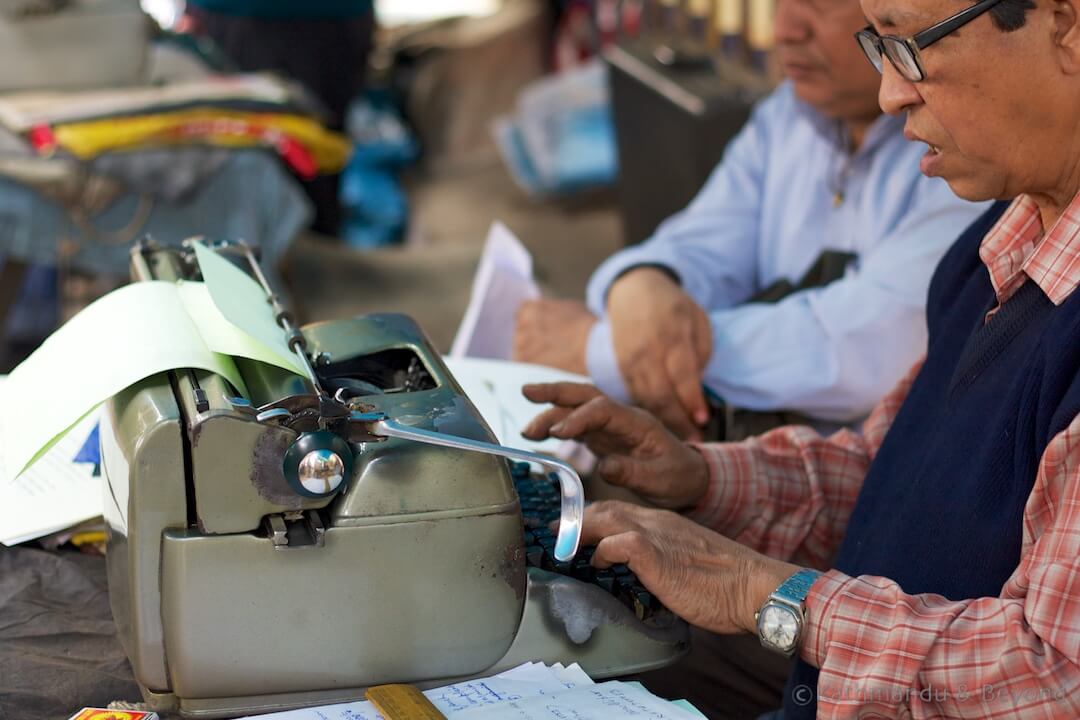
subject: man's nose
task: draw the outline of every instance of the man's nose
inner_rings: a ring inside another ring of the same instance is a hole
[[[915,84],[901,75],[889,59],[883,56],[882,61],[882,77],[879,89],[879,105],[884,112],[891,115],[895,115],[909,110],[913,107],[922,103],[922,99]]]
[[[810,38],[810,27],[804,15],[806,11],[804,0],[777,0],[774,21],[774,36],[777,44],[793,43],[802,43]]]

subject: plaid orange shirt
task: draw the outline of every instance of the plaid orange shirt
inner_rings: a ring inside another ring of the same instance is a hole
[[[1080,415],[1047,445],[1025,508],[1021,561],[998,597],[953,602],[933,594],[908,595],[886,577],[851,577],[835,570],[827,571],[814,585],[806,601],[807,619],[801,657],[820,668],[817,717],[1080,718]],[[710,486],[692,518],[766,554],[824,570],[837,551],[868,468],[921,368],[921,360],[868,417],[861,435],[845,430],[825,439],[807,427],[784,427],[743,443],[698,445],[710,468]],[[999,306],[1031,279],[1058,306],[1080,285],[1080,194],[1045,235],[1035,202],[1023,195],[1012,204],[983,240],[979,255],[989,271]]]

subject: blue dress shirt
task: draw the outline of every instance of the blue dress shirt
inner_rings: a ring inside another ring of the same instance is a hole
[[[925,351],[927,335],[923,308],[932,271],[951,243],[989,204],[960,201],[942,179],[922,176],[917,167],[926,145],[907,142],[902,135],[903,118],[882,115],[871,125],[859,150],[852,155],[845,147],[837,121],[828,120],[797,99],[789,83],[784,83],[758,106],[696,198],[684,210],[665,221],[649,241],[616,253],[596,270],[587,289],[587,305],[601,318],[588,337],[587,366],[599,389],[620,400],[629,399],[612,348],[611,329],[604,317],[606,295],[614,279],[631,267],[643,264],[662,265],[677,274],[685,291],[709,314],[713,337],[712,354],[703,374],[703,383],[730,404],[754,410],[791,410],[828,422],[850,422],[864,415]],[[745,303],[753,294],[781,279],[797,282],[826,248],[859,256],[843,278],[822,288],[798,292],[775,304]],[[845,199],[837,206],[833,199],[839,188]]]

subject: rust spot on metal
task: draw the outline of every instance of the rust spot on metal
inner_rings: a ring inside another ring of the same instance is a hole
[[[252,455],[251,470],[249,477],[251,483],[261,497],[277,505],[284,507],[302,507],[303,499],[293,492],[285,479],[282,464],[285,453],[295,438],[295,433],[270,428],[258,435],[254,444]]]
[[[523,541],[516,541],[504,546],[498,573],[509,586],[513,589],[518,600],[523,600],[525,596],[527,583],[525,558]]]

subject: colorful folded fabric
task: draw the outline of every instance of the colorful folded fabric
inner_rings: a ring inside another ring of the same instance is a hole
[[[175,112],[159,113],[88,121],[35,126],[27,133],[30,143],[40,155],[63,150],[82,160],[88,160],[107,152],[189,144],[204,144],[223,147],[267,147],[275,150],[294,172],[304,178],[339,172],[346,166],[351,153],[351,144],[344,136],[328,130],[314,119],[296,114],[226,111],[212,106]]]
[[[3,94],[0,98],[0,124],[13,132],[23,133],[35,126],[89,121],[121,116],[157,114],[198,105],[248,110],[252,108],[227,107],[238,103],[255,103],[265,106],[278,106],[272,111],[294,113],[296,107],[307,113],[314,112],[302,93],[293,85],[276,76],[268,74],[232,74],[211,76],[204,79],[170,83],[161,85],[62,92],[26,92]]]

